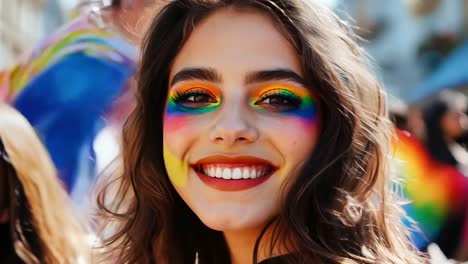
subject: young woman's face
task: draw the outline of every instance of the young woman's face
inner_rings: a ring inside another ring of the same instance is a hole
[[[445,113],[440,120],[442,129],[445,136],[450,139],[455,139],[463,135],[467,131],[468,127],[468,119],[464,109],[451,109]]]
[[[182,198],[194,212],[208,227],[223,231],[257,228],[279,213],[282,186],[288,178],[294,177],[313,149],[318,136],[318,111],[316,99],[304,85],[300,58],[290,43],[269,18],[258,13],[227,10],[222,10],[213,14],[197,26],[177,56],[170,70],[169,94],[164,121],[164,159],[169,178]]]

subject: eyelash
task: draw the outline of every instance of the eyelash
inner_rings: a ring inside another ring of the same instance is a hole
[[[266,110],[273,111],[282,112],[294,110],[300,108],[302,101],[300,97],[288,90],[284,89],[273,89],[266,92],[262,93],[259,97],[253,104]],[[177,90],[171,99],[176,103],[186,107],[193,108],[199,108],[208,106],[217,103],[218,99],[210,92],[205,89],[201,88],[194,88],[181,92]],[[191,97],[195,97],[197,96],[203,96],[205,100],[201,102],[197,102],[196,100],[191,101],[187,100]],[[271,102],[267,103],[263,102],[269,99],[277,99],[281,100],[281,103],[273,103]]]
[[[273,89],[275,90],[270,90],[260,95],[260,97],[255,101],[254,105],[261,105],[272,110],[276,110],[283,111],[292,110],[300,108],[302,101],[300,97],[288,90],[282,89]],[[263,104],[262,101],[269,99],[271,100],[273,98],[279,98],[280,100],[287,101],[287,103],[267,103]]]
[[[211,93],[202,88],[193,88],[183,92],[177,91],[175,93],[171,98],[175,103],[180,104],[205,104],[209,105],[217,102],[218,101],[215,96]],[[189,101],[187,100],[191,97],[195,97],[196,96],[203,96],[210,99],[207,100],[209,101],[203,102]]]

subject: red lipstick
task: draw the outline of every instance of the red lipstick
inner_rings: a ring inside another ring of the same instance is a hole
[[[192,167],[203,182],[207,185],[215,189],[222,191],[240,191],[253,188],[265,182],[278,169],[271,162],[257,157],[249,156],[237,156],[233,157],[225,156],[211,156],[202,159],[192,165]]]

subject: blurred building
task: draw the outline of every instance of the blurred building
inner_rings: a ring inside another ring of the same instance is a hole
[[[360,28],[357,32],[368,41],[363,43],[368,53],[375,59],[377,74],[384,83],[387,90],[394,95],[406,99],[411,92],[416,87],[442,63],[451,52],[462,45],[463,41],[466,36],[468,16],[468,0],[399,0],[395,1],[381,0],[347,0],[340,3],[336,10],[343,10],[342,17],[352,17],[353,22]]]

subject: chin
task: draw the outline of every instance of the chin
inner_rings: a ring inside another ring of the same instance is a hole
[[[243,225],[240,225],[240,224],[228,219],[201,219],[201,220],[205,225],[211,229],[218,231],[224,232],[230,230],[238,230],[242,229]]]
[[[260,212],[257,210],[252,210],[250,213],[248,209],[243,212],[236,213],[232,211],[226,211],[228,209],[220,211],[212,210],[204,213],[200,212],[197,215],[204,224],[211,229],[223,232],[230,231],[238,231],[254,229],[261,228],[271,219],[271,214],[264,212]]]

